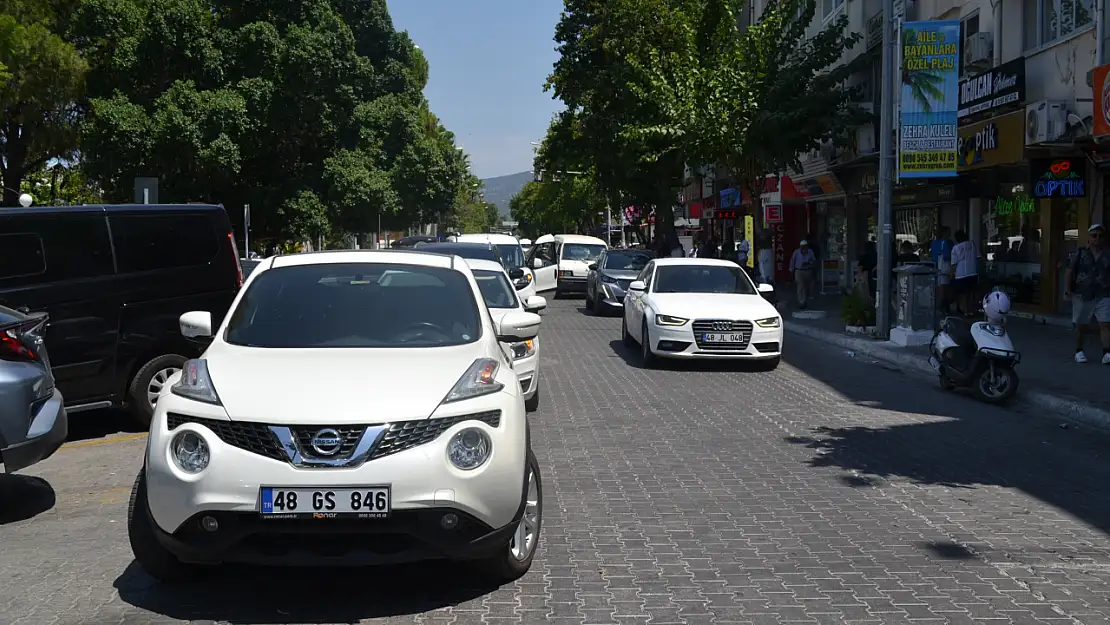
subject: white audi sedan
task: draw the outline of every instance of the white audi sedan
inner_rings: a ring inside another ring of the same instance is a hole
[[[443,558],[471,561],[495,580],[516,579],[529,569],[539,540],[542,505],[540,469],[532,452],[522,389],[501,344],[534,340],[542,318],[519,309],[491,319],[471,269],[462,258],[411,251],[342,251],[283,256],[265,260],[252,274],[217,329],[209,312],[188,312],[180,318],[182,334],[212,341],[201,357],[187,362],[161,393],[151,424],[144,465],[134,484],[128,516],[129,539],[137,562],[154,577],[166,581],[186,580],[203,573],[205,565],[240,563],[267,565],[374,565]]]
[[[775,307],[763,298],[762,293],[774,290],[771,285],[762,284],[757,287],[738,264],[725,260],[688,258],[665,258],[651,260],[631,284],[625,297],[622,334],[624,344],[632,348],[638,343],[646,366],[653,366],[658,358],[731,359],[760,360],[770,369],[779,364],[783,340],[783,325],[781,316]]]
[[[546,308],[547,303],[545,298],[535,295],[526,298],[518,291],[514,290],[509,277],[502,265],[493,261],[472,259],[466,261],[471,268],[494,322],[498,324],[505,315],[521,311],[525,312],[536,313]],[[504,344],[508,354],[513,360],[513,367],[519,380],[525,399],[525,407],[528,412],[534,412],[539,407],[539,336],[524,341]]]

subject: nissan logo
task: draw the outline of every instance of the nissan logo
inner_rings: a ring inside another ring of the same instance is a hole
[[[718,322],[713,322],[712,326],[714,331],[722,332],[726,332],[732,330],[732,323],[728,321],[716,321]]]
[[[342,438],[339,432],[334,429],[324,429],[315,433],[311,441],[311,445],[314,451],[321,456],[332,456],[338,453],[342,446]]]

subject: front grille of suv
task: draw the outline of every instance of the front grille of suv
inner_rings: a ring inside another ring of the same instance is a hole
[[[398,453],[431,442],[452,426],[465,421],[481,421],[492,427],[500,426],[501,411],[497,410],[458,416],[384,424],[385,430],[370,456],[371,460]],[[168,413],[167,424],[171,431],[185,423],[192,423],[206,427],[225,443],[254,454],[283,462],[290,461],[277,438],[265,423],[208,419]],[[367,425],[349,425],[331,428],[340,432],[343,442],[338,459],[349,458]],[[293,433],[302,455],[312,457],[310,441],[315,433],[329,426],[287,425]]]

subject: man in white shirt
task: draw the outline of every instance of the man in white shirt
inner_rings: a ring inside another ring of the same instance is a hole
[[[978,313],[978,249],[974,242],[970,241],[966,232],[961,230],[955,233],[956,244],[953,248],[951,254],[952,294],[961,313],[965,315],[974,315]]]

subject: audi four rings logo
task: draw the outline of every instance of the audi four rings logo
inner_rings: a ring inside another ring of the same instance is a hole
[[[330,456],[334,455],[340,451],[342,444],[342,438],[339,432],[334,429],[324,429],[317,432],[311,440],[311,445],[314,451],[322,456]]]
[[[713,330],[718,331],[730,331],[732,327],[731,322],[725,321],[723,322],[713,322]]]

